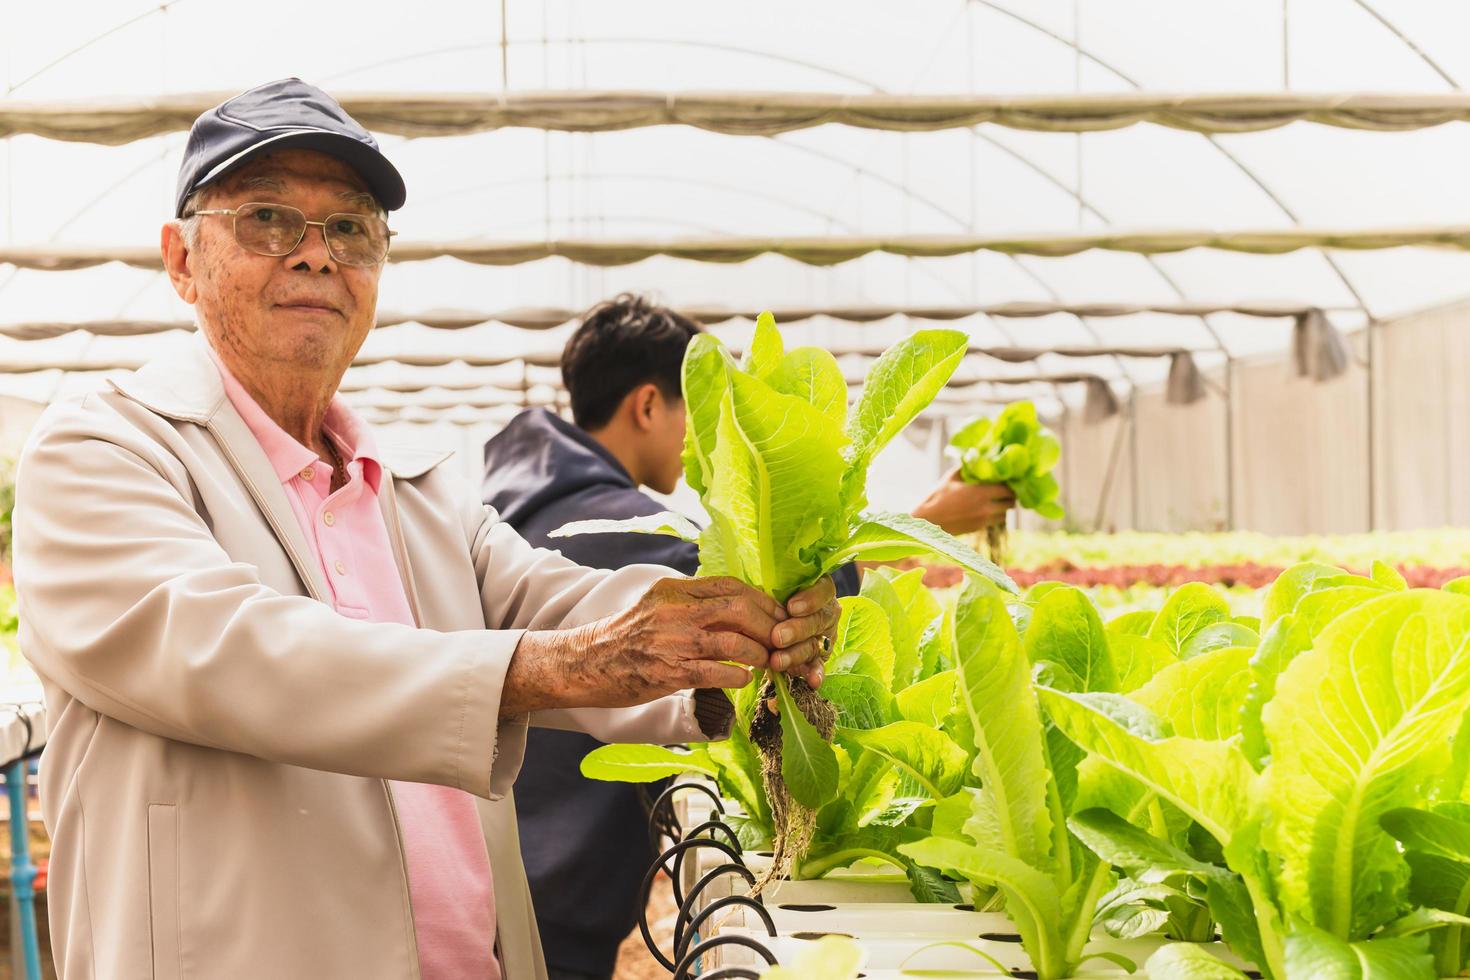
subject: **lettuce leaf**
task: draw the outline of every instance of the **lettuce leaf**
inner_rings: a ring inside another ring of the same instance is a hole
[[[1378,822],[1388,809],[1425,799],[1427,785],[1449,759],[1449,743],[1470,704],[1470,600],[1447,593],[1425,590],[1389,593],[1340,615],[1282,672],[1275,695],[1262,716],[1270,744],[1290,749],[1275,752],[1264,774],[1264,800],[1276,816],[1267,829],[1266,845],[1281,858],[1280,893],[1285,910],[1346,940],[1364,937],[1396,915],[1409,872],[1396,843]]]
[[[865,509],[867,470],[873,458],[928,405],[949,380],[968,349],[970,339],[963,332],[950,330],[921,330],[899,342],[882,354],[869,371],[862,394],[848,421],[847,434],[850,444],[850,466],[843,484],[843,497],[849,514]]]
[[[713,776],[718,772],[701,745],[689,751],[677,750],[654,745],[614,744],[601,746],[584,757],[580,767],[582,775],[595,780],[642,783],[651,782],[691,772],[698,772]]]
[[[652,515],[616,520],[588,520],[572,522],[548,533],[549,538],[558,538],[590,533],[643,533],[673,536],[689,542],[698,542],[702,531],[685,516],[671,512],[661,512]]]

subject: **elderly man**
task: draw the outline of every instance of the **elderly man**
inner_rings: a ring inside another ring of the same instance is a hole
[[[829,580],[781,605],[733,580],[686,580],[657,565],[596,572],[530,545],[462,490],[437,453],[381,446],[334,393],[374,321],[377,284],[390,239],[384,215],[404,203],[404,183],[370,137],[327,94],[293,79],[257,88],[203,114],[193,127],[181,171],[175,217],[162,231],[163,262],[179,296],[195,307],[202,337],[176,361],[156,363],[96,394],[49,410],[21,459],[17,496],[15,576],[23,623],[20,643],[45,683],[51,731],[42,766],[42,801],[52,841],[49,896],[55,958],[62,977],[467,978],[544,977],[509,795],[530,723],[586,730],[608,739],[695,740],[726,732],[730,705],[716,688],[740,686],[752,666],[803,672],[813,680],[837,612]]]

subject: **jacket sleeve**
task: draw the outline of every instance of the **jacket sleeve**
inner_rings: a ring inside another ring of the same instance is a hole
[[[190,476],[158,440],[105,412],[68,404],[52,410],[21,458],[17,482],[15,568],[23,651],[39,672],[91,710],[153,735],[307,768],[452,786],[491,799],[513,779],[519,751],[500,766],[497,732],[502,684],[522,629],[537,624],[536,609],[564,610],[564,619],[583,609],[572,600],[580,574],[554,567],[544,585],[536,583],[540,568],[512,545],[516,568],[505,575],[497,610],[506,629],[445,632],[352,620],[310,597],[281,594],[263,583],[255,566],[230,559],[195,506]],[[585,592],[611,598],[622,586],[593,581]]]
[[[696,545],[670,536],[635,533],[588,534],[548,540],[547,533],[567,522],[586,516],[617,519],[661,512],[662,507],[638,491],[619,487],[607,492],[579,494],[555,502],[516,529],[529,541],[558,552],[579,565],[595,568],[620,569],[635,565],[663,565],[663,575],[694,575],[699,563]],[[585,732],[605,742],[695,742],[728,737],[734,710],[722,690],[683,691],[641,706],[623,709],[577,709],[537,712],[529,719],[531,726]]]
[[[676,743],[701,742],[728,737],[734,709],[722,691],[712,690],[684,691],[635,707],[612,709],[586,708],[542,711],[531,714],[530,724],[537,727],[585,732],[604,742]]]
[[[650,564],[630,564],[615,570],[593,569],[576,564],[556,551],[534,548],[489,507],[478,503],[466,514],[487,626],[515,629],[548,629],[574,627],[614,614],[636,603],[655,580],[680,574],[676,569]],[[503,793],[500,781],[503,772],[513,775],[524,750],[527,725],[585,732],[607,742],[692,742],[727,736],[732,713],[722,692],[684,691],[631,708],[585,708],[538,711],[529,715],[502,719],[497,737],[496,792]],[[595,672],[595,663],[585,667]]]
[[[861,574],[856,562],[839,567],[831,574],[838,597],[854,596],[859,594],[861,585]]]

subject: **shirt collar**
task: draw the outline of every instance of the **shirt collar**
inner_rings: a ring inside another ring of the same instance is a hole
[[[228,369],[212,346],[205,346],[217,369],[226,395],[265,453],[278,479],[285,485],[311,465],[324,461],[280,427],[258,404]],[[357,462],[365,479],[375,494],[379,490],[382,466],[375,440],[361,419],[338,394],[330,403],[323,421],[324,432],[336,445],[349,469]]]

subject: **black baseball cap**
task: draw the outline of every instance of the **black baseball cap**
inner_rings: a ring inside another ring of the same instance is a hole
[[[401,175],[380,150],[372,135],[355,121],[336,100],[323,91],[294,77],[255,87],[201,114],[192,125],[178,179],[175,216],[181,218],[185,201],[195,190],[216,180],[230,170],[263,153],[289,147],[315,150],[332,155],[352,166],[367,183],[380,204],[389,212],[404,206],[406,189]]]

